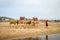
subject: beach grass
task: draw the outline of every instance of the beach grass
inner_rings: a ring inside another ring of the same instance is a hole
[[[7,39],[17,37],[23,38],[26,37],[38,36],[43,35],[56,34],[60,34],[60,22],[49,22],[49,25],[46,29],[45,22],[40,22],[39,24],[35,26],[27,25],[23,25],[23,26],[19,24],[20,25],[10,25],[9,22],[0,22],[0,39]]]

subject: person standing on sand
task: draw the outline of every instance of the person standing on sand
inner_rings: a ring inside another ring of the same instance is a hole
[[[47,29],[48,26],[48,20],[45,21],[46,27]]]

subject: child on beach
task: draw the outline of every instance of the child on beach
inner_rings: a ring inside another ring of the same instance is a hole
[[[48,26],[48,20],[45,21],[46,27],[47,29]]]

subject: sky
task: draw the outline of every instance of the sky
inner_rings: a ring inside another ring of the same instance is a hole
[[[20,16],[25,16],[27,18],[38,17],[36,18],[43,19],[60,19],[60,0],[0,0],[0,16],[4,16],[13,18],[18,19],[19,19]]]

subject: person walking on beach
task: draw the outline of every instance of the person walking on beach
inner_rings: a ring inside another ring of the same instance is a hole
[[[46,27],[47,29],[48,26],[48,20],[45,21]]]

